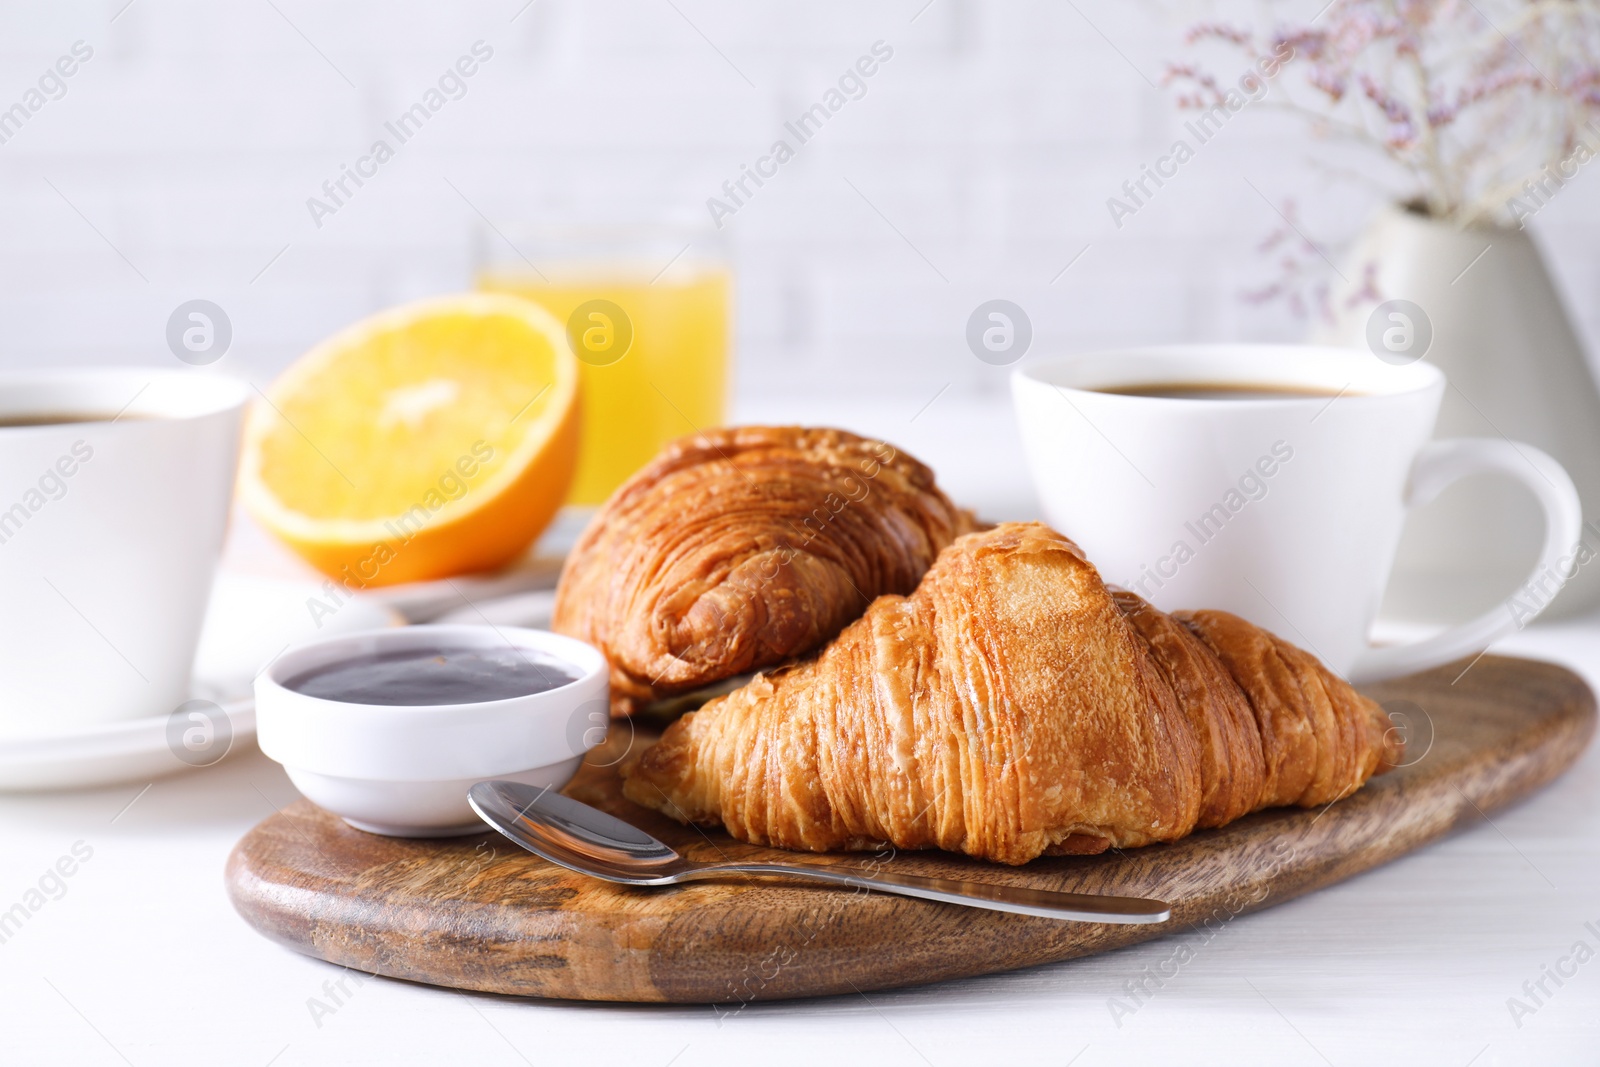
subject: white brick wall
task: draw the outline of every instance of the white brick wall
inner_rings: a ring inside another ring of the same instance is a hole
[[[164,320],[178,301],[204,295],[229,311],[236,335],[226,366],[263,382],[307,345],[345,322],[398,299],[470,286],[482,223],[447,180],[499,225],[705,220],[705,202],[880,37],[896,52],[846,108],[733,218],[724,232],[739,269],[740,396],[756,410],[772,396],[893,397],[911,410],[949,381],[966,402],[999,401],[1005,372],[977,363],[963,343],[964,319],[979,300],[1004,295],[1031,312],[1037,351],[1160,340],[1296,337],[1303,329],[1281,309],[1247,307],[1237,293],[1272,274],[1254,246],[1278,221],[1243,178],[1273,197],[1294,196],[1318,234],[1348,235],[1370,203],[1363,192],[1307,168],[1299,128],[1263,111],[1242,114],[1120,231],[1111,224],[1104,200],[1168,145],[1182,120],[1167,93],[1151,89],[1186,24],[1212,8],[1195,0],[983,0],[856,1],[538,0],[511,21],[525,0],[322,3],[288,0],[101,0],[0,8],[0,107],[10,105],[78,38],[96,55],[0,152],[0,364],[165,361]],[[479,37],[496,55],[392,162],[319,230],[304,204]],[[1568,189],[1534,223],[1587,336],[1600,337],[1600,189],[1588,178]],[[1086,245],[1091,248],[1070,272],[1050,281]],[[898,237],[850,183],[906,236]]]

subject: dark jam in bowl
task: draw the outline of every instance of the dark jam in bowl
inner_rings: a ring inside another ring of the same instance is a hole
[[[286,688],[307,696],[346,703],[389,706],[420,706],[479,703],[537,694],[576,682],[583,674],[571,664],[536,650],[507,647],[495,649],[471,648],[423,648],[382,652],[356,656],[307,671],[285,682]]]

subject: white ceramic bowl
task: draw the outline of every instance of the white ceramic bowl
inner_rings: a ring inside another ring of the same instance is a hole
[[[466,625],[424,625],[330,636],[285,651],[255,682],[258,740],[264,753],[282,764],[301,794],[359,829],[392,836],[431,837],[480,832],[485,827],[467,804],[467,791],[474,783],[494,777],[558,789],[571,779],[589,749],[603,742],[608,721],[608,663],[592,645],[540,630]],[[308,672],[351,657],[420,648],[461,647],[504,650],[508,643],[558,658],[582,672],[579,680],[552,690],[508,699],[455,705],[393,706],[348,703],[307,696],[283,684]]]

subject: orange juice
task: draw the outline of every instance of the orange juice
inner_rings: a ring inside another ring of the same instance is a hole
[[[676,264],[652,281],[649,271],[624,266],[562,270],[545,266],[542,278],[526,268],[492,267],[480,277],[479,288],[516,294],[538,302],[566,325],[580,359],[581,443],[577,470],[568,503],[597,505],[674,438],[723,423],[728,389],[729,271],[720,265]]]

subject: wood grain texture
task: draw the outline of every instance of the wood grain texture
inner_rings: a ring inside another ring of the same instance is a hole
[[[1173,904],[1173,921],[1152,927],[1061,922],[780,881],[705,883],[662,889],[634,889],[601,883],[550,865],[493,834],[436,841],[392,839],[363,834],[302,800],[259,824],[240,841],[227,863],[226,884],[237,911],[260,932],[304,953],[367,972],[440,985],[510,994],[591,1000],[731,1003],[880,989],[1011,969],[1087,955],[1267,907],[1382,864],[1536,790],[1574,763],[1595,730],[1595,696],[1577,675],[1551,664],[1489,656],[1461,675],[1463,664],[1368,688],[1369,695],[1406,715],[1411,763],[1323,810],[1266,811],[1176,843],[1090,857],[1043,859],[1012,869],[942,853],[780,855],[791,861],[846,864],[1078,892],[1110,892],[1159,897]],[[703,834],[624,801],[612,766],[628,741],[625,723],[566,791],[635,823],[693,857],[773,855],[716,833]]]

